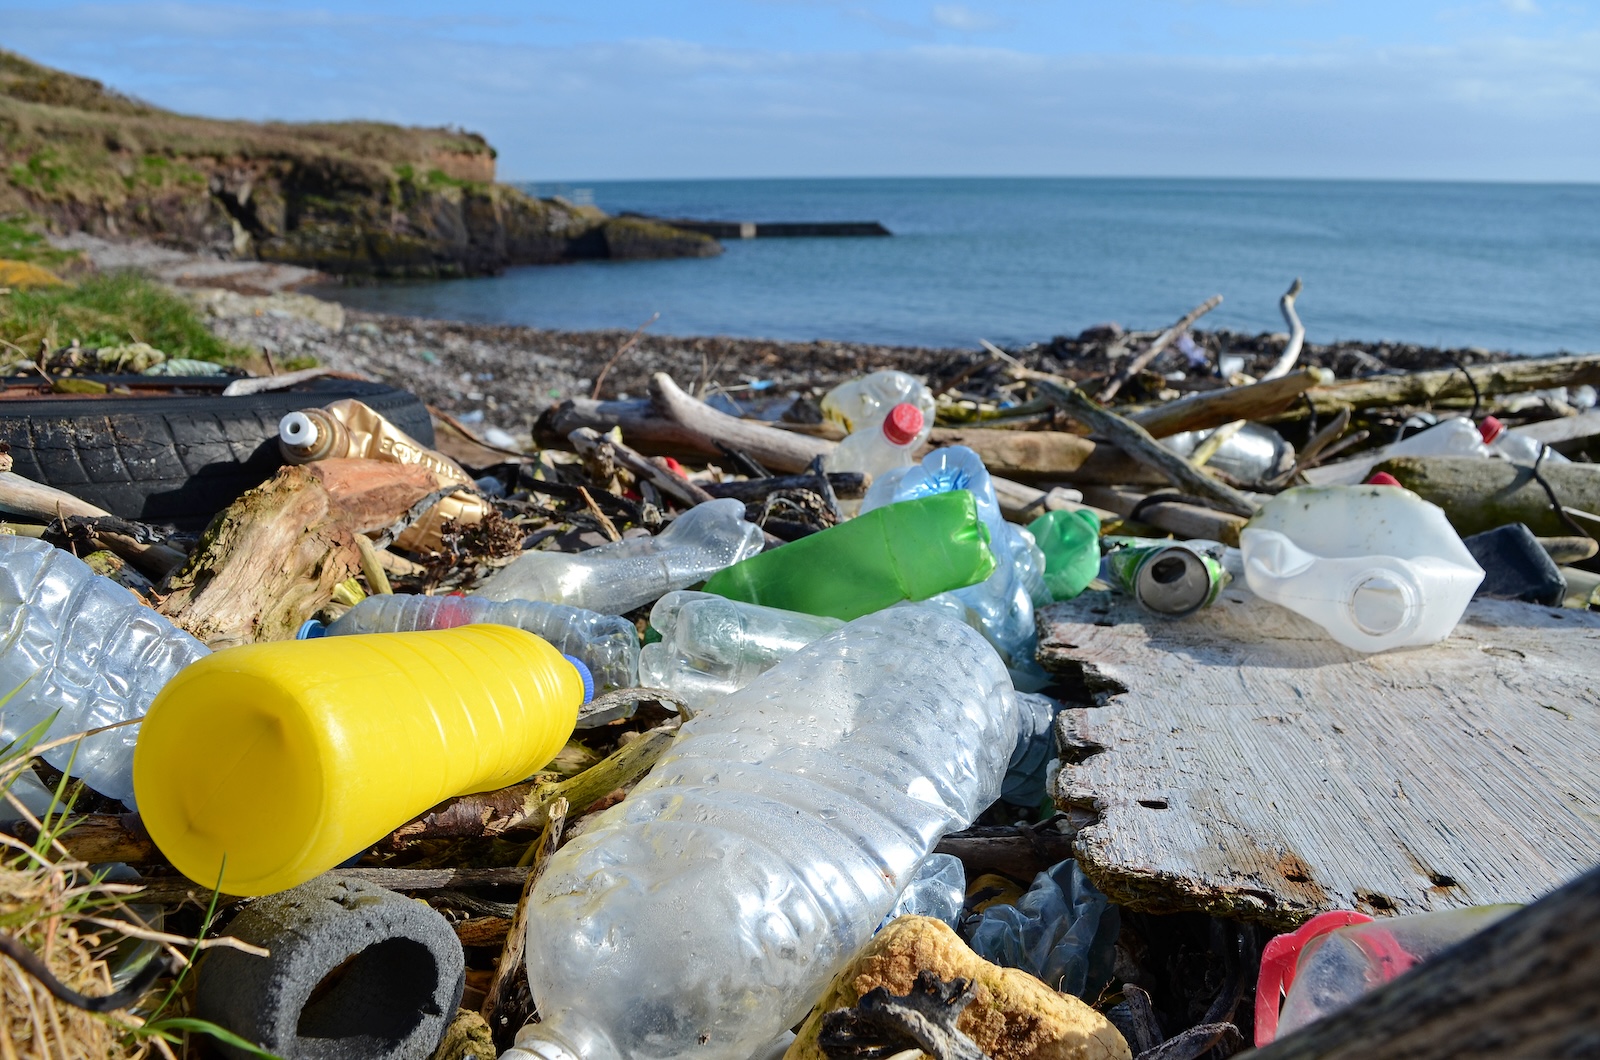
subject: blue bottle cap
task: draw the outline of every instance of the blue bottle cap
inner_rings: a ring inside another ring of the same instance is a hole
[[[586,704],[593,700],[595,691],[593,675],[587,666],[581,660],[573,655],[562,655],[577,671],[582,681],[584,689],[583,703]]]
[[[325,624],[315,619],[308,619],[302,624],[296,635],[296,640],[319,639],[327,636]]]

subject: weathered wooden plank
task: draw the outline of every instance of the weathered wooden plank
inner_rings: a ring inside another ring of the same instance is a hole
[[[1365,656],[1343,648],[1301,617],[1232,586],[1212,608],[1183,620],[1159,621],[1113,593],[1089,593],[1041,613],[1040,662],[1102,705],[1065,710],[1057,727],[1065,762],[1055,794],[1059,805],[1098,813],[1098,822],[1081,830],[1074,848],[1090,877],[1118,902],[1155,912],[1198,909],[1284,927],[1322,909],[1352,908],[1378,914],[1532,900],[1600,861],[1600,615],[1501,601],[1477,600],[1451,638],[1437,646]]]

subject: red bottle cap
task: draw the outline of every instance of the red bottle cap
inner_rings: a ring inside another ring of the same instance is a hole
[[[1478,425],[1479,432],[1485,444],[1491,444],[1506,431],[1505,425],[1495,417],[1491,415],[1485,417]]]
[[[688,478],[687,473],[684,467],[674,458],[668,456],[662,458],[666,466],[668,471],[681,478]]]
[[[903,446],[910,444],[920,432],[924,423],[924,417],[918,406],[908,403],[901,403],[892,408],[883,423],[883,432],[886,439],[894,445]]]
[[[1373,485],[1390,486],[1394,486],[1398,487],[1402,485],[1399,480],[1390,474],[1385,472],[1377,472],[1368,478],[1364,484]]]

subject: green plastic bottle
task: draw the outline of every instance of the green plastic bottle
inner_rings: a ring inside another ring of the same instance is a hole
[[[920,600],[985,580],[996,568],[996,559],[988,547],[989,533],[979,517],[972,492],[957,490],[884,506],[844,523],[735,564],[713,575],[703,590],[735,600],[849,621],[905,600]]]
[[[1069,600],[1079,595],[1098,574],[1101,567],[1100,520],[1091,510],[1051,510],[1032,522],[1028,528],[1046,558],[1045,583],[1055,601]]]

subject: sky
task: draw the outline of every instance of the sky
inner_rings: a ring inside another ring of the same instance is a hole
[[[90,77],[160,106],[207,116],[295,120],[366,118],[478,130],[498,148],[501,179],[538,181],[722,177],[1018,175],[1289,177],[1593,182],[1600,179],[1600,0],[627,0],[461,0],[451,8],[410,0],[205,2],[0,0],[0,46]]]

